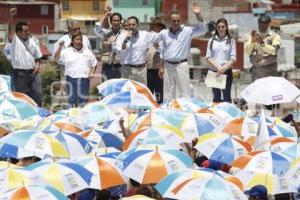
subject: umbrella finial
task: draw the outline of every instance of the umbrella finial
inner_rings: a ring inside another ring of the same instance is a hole
[[[155,146],[156,152],[158,151],[158,145]]]

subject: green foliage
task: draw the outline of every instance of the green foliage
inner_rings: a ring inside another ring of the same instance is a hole
[[[51,91],[52,83],[53,83],[60,80],[60,68],[55,65],[49,65],[45,67],[43,67],[41,74],[42,83],[43,101],[44,107],[46,107],[50,105],[51,101]]]
[[[0,54],[0,74],[4,74],[6,75],[11,73],[12,66],[11,65],[11,64],[3,54]]]

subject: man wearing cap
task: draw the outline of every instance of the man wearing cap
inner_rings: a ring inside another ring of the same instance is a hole
[[[147,70],[145,66],[147,61],[147,51],[149,46],[159,41],[159,37],[158,33],[153,32],[141,31],[139,29],[139,21],[137,17],[132,16],[127,19],[128,25],[128,30],[121,33],[113,45],[113,50],[118,54],[120,58],[120,62],[122,66],[121,70],[122,78],[126,78],[134,80],[142,83],[146,85],[147,83]]]
[[[159,49],[159,45],[158,43],[154,43],[153,45],[148,48],[147,59],[146,67],[147,69],[147,86],[156,97],[156,99],[158,103],[162,103],[163,99],[163,81],[159,76],[160,56]],[[150,27],[150,31],[153,31],[158,33],[162,30],[166,28],[166,25],[162,23],[161,19],[158,17],[156,17],[152,19],[153,20],[149,23]]]
[[[160,71],[159,71],[161,79],[164,79],[164,101],[171,100],[175,98],[182,97],[190,97],[190,87],[189,66],[187,62],[187,59],[190,53],[191,43],[192,38],[206,32],[206,25],[204,22],[200,12],[200,5],[197,3],[193,3],[192,11],[195,13],[198,23],[195,27],[188,27],[181,24],[181,19],[180,15],[178,11],[171,11],[169,17],[171,24],[170,28],[160,32],[161,40],[161,52],[160,56],[161,60]]]
[[[268,200],[268,192],[266,187],[262,185],[258,185],[254,186],[249,190],[244,193],[249,196],[248,200]]]
[[[245,48],[246,52],[250,55],[250,61],[252,65],[252,81],[255,81],[257,79],[269,76],[278,76],[277,70],[277,66],[278,62],[277,61],[278,51],[280,47],[281,40],[280,36],[276,33],[270,30],[270,25],[271,19],[269,16],[263,15],[258,18],[258,26],[259,32],[255,31],[252,31],[251,35],[248,40],[245,44]]]

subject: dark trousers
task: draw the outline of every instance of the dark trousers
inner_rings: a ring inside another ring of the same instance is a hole
[[[150,90],[153,94],[155,93],[157,101],[159,104],[163,102],[163,80],[161,79],[160,78],[158,74],[159,70],[157,69],[148,69],[147,72],[147,85]]]
[[[88,78],[73,78],[69,76],[66,76],[67,86],[68,100],[71,107],[76,107],[86,104],[88,100],[89,91],[90,79]]]
[[[233,78],[232,69],[227,69],[224,74],[228,75],[227,76],[225,89],[212,88],[213,96],[213,102],[217,102],[215,103],[222,102],[230,102],[230,104],[232,100],[231,97],[231,89]],[[223,99],[221,99],[221,91],[223,95]]]
[[[121,78],[121,64],[117,63],[118,64],[112,64],[114,63],[111,64],[103,63],[102,68],[102,79],[103,81],[115,78]]]
[[[13,69],[12,78],[14,89],[14,91],[19,92],[26,94],[32,98],[37,104],[37,105],[41,107],[42,105],[42,83],[39,74],[33,74],[34,69],[30,70]]]

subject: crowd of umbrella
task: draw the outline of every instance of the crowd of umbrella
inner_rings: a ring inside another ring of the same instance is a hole
[[[268,117],[263,115],[255,117],[250,117],[233,104],[227,103],[220,103],[216,105],[199,100],[187,98],[176,99],[160,105],[156,103],[154,96],[147,87],[135,81],[124,79],[114,79],[106,81],[98,86],[99,93],[104,96],[102,100],[90,103],[81,108],[72,108],[51,113],[44,109],[36,106],[34,102],[26,95],[9,91],[8,77],[0,76],[0,158],[19,158],[33,156],[43,159],[26,167],[18,167],[5,161],[0,162],[0,199],[20,199],[20,197],[29,197],[29,199],[67,199],[67,196],[87,188],[103,189],[128,183],[128,177],[142,184],[156,184],[155,188],[163,197],[184,200],[195,199],[247,199],[243,191],[247,190],[253,186],[259,184],[265,185],[268,189],[269,194],[296,192],[300,184],[300,145],[294,127],[277,117]],[[195,167],[191,158],[186,152],[181,150],[183,143],[190,143],[195,138],[199,139],[194,148],[210,159],[219,161],[233,166],[234,175],[210,169]],[[263,145],[259,144],[258,134],[268,138],[268,142]],[[125,139],[120,127],[120,120],[129,134]]]

